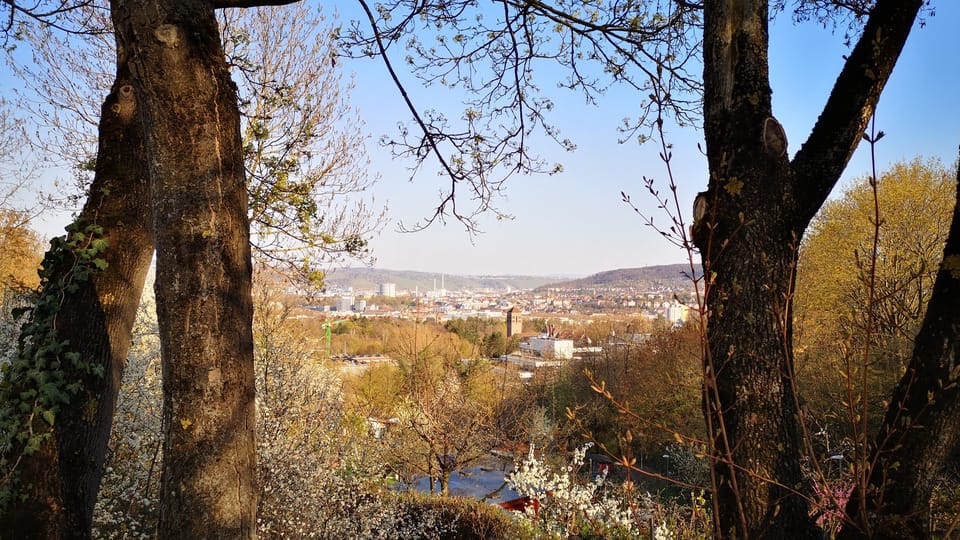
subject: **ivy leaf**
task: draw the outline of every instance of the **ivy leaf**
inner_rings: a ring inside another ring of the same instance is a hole
[[[109,246],[109,241],[104,238],[97,238],[92,240],[90,245],[91,249],[101,253],[106,250]]]
[[[42,417],[50,426],[54,426],[55,417],[55,413],[50,409],[46,409],[42,411]]]

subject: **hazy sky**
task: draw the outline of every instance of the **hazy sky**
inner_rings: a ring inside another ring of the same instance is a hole
[[[395,133],[397,123],[410,117],[379,60],[345,60],[339,65],[355,75],[356,86],[350,100],[365,122],[373,168],[380,178],[374,189],[377,200],[389,203],[390,223],[371,242],[379,268],[465,274],[584,275],[611,269],[681,262],[686,254],[659,237],[620,198],[621,190],[631,195],[635,204],[661,224],[667,221],[643,187],[641,176],[653,177],[665,192],[667,176],[656,144],[617,143],[620,120],[638,113],[640,97],[634,90],[616,89],[601,97],[599,107],[586,105],[581,95],[559,88],[550,93],[556,104],[552,120],[578,147],[572,154],[548,143],[536,144],[536,152],[551,162],[562,162],[565,171],[553,176],[516,176],[509,181],[498,207],[515,219],[480,218],[481,234],[471,237],[456,220],[415,233],[397,233],[396,222],[412,223],[430,214],[438,202],[437,193],[445,181],[435,175],[436,165],[427,165],[411,183],[406,164],[391,161],[389,151],[375,144],[380,135]],[[915,27],[881,100],[877,114],[877,127],[887,134],[877,148],[881,172],[887,163],[919,156],[937,157],[949,165],[955,160],[960,139],[960,114],[956,96],[960,94],[960,59],[957,32],[960,21],[960,2],[936,2],[936,16],[926,16],[926,26]],[[842,30],[835,35],[814,22],[795,26],[788,16],[780,16],[772,26],[770,60],[775,115],[784,126],[789,140],[789,154],[795,153],[809,133],[847,53]],[[706,187],[706,161],[696,146],[703,139],[699,130],[671,128],[668,137],[673,146],[673,165],[683,212],[689,213],[694,195]],[[868,145],[859,148],[840,185],[869,172]],[[452,94],[429,106],[453,105],[447,115],[458,118],[457,96]],[[356,8],[349,1],[337,5],[342,18],[350,18]],[[61,231],[64,223],[48,223],[43,232]],[[400,75],[413,90],[418,82],[408,73]],[[401,53],[394,53],[394,62],[403,68]]]

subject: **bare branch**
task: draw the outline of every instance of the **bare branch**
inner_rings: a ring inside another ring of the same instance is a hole
[[[273,6],[280,6],[292,4],[302,0],[214,0],[213,5],[215,9],[242,8],[249,8]]]
[[[800,204],[801,219],[808,221],[820,207],[854,152],[874,111],[879,98],[922,5],[924,0],[879,0],[871,12],[864,31],[838,77],[830,96],[810,136],[797,153],[792,163],[797,191],[802,197]]]
[[[437,85],[467,92],[459,128],[441,112],[417,110],[413,98],[402,87],[401,92],[417,126],[416,134],[401,126],[399,137],[381,139],[396,156],[413,159],[412,173],[416,173],[427,159],[439,158],[440,172],[450,179],[450,187],[440,194],[441,201],[431,216],[411,229],[418,230],[450,214],[474,231],[478,214],[492,212],[501,218],[493,203],[508,178],[517,173],[559,173],[563,168],[532,154],[529,146],[534,134],[544,134],[569,152],[576,148],[548,119],[555,103],[541,91],[541,65],[552,62],[567,70],[556,85],[581,92],[590,104],[612,84],[625,84],[643,92],[659,96],[681,123],[692,123],[699,114],[700,75],[688,71],[698,54],[700,17],[698,7],[677,2],[615,2],[601,6],[578,0],[495,0],[489,4],[464,0],[393,0],[374,6],[362,1],[368,20],[362,26],[355,21],[344,34],[348,57],[383,56],[394,83],[401,87],[394,64],[385,55],[395,44],[409,51],[404,60],[413,74],[427,87]],[[648,104],[642,99],[640,119],[627,121],[627,131],[652,126]],[[462,192],[470,195],[471,208],[465,213],[457,200]]]
[[[19,18],[23,18],[37,23],[42,26],[52,28],[68,34],[102,34],[109,31],[106,27],[91,24],[91,20],[85,15],[94,10],[107,10],[105,4],[99,0],[60,0],[52,1],[40,0],[30,6],[26,6],[14,0],[0,0],[0,4],[5,5],[9,10],[4,22],[0,27],[0,31],[4,36],[3,42],[5,47],[15,33]]]
[[[455,193],[457,184],[463,177],[453,170],[438,148],[434,134],[426,125],[413,103],[404,86],[393,67],[380,34],[377,30],[376,20],[369,6],[365,0],[359,0],[361,5],[369,20],[380,55],[394,83],[400,92],[409,110],[424,134],[424,144],[428,147],[428,151],[434,154],[451,181],[450,192],[444,197],[432,216],[427,219],[425,224],[416,228],[420,229],[425,228],[438,219],[442,220],[449,203],[453,215],[465,223],[468,228],[473,230],[474,226],[472,219],[466,216],[460,217],[456,207]]]

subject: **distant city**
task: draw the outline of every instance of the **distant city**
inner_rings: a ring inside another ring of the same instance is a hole
[[[696,304],[693,282],[689,266],[679,264],[609,271],[574,280],[560,281],[555,277],[507,276],[489,276],[477,277],[372,269],[345,269],[334,272],[327,278],[325,292],[311,300],[310,310],[338,318],[345,316],[378,317],[426,317],[441,320],[476,317],[487,318],[503,318],[508,310],[513,309],[520,313],[546,316],[579,318],[598,315],[643,317],[681,324],[688,319],[690,306]]]

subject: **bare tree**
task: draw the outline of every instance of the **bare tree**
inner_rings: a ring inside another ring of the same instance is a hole
[[[380,55],[408,106],[414,127],[403,126],[397,135],[381,140],[399,157],[412,158],[415,172],[432,158],[449,181],[434,212],[421,222],[406,228],[414,230],[453,216],[471,230],[478,228],[476,218],[483,213],[498,214],[496,200],[507,178],[514,173],[558,172],[563,166],[545,161],[532,152],[529,142],[535,133],[553,139],[565,150],[574,150],[575,142],[563,138],[548,116],[554,104],[540,86],[553,83],[579,92],[591,103],[612,84],[624,84],[638,90],[641,113],[639,118],[625,120],[625,133],[643,136],[656,121],[656,102],[667,103],[681,123],[693,122],[698,115],[700,79],[694,72],[699,41],[700,9],[688,2],[615,2],[600,6],[578,0],[563,0],[552,4],[538,1],[495,1],[488,4],[465,0],[437,1],[394,0],[375,5],[359,0],[367,19],[353,24],[343,33],[353,56]],[[421,110],[407,92],[396,64],[400,55],[403,62],[423,84],[466,90],[469,96],[455,119],[436,109]],[[566,67],[566,75],[555,81],[543,77],[538,70],[551,64]]]
[[[303,3],[284,7],[219,12],[227,58],[237,79],[241,98],[243,146],[250,197],[251,236],[257,259],[288,270],[287,274],[320,279],[322,269],[349,257],[368,261],[367,238],[383,225],[385,215],[368,193],[375,183],[369,172],[361,121],[348,102],[351,85],[344,81],[336,63],[337,53],[333,23],[326,20],[320,9]]]
[[[362,123],[348,103],[350,87],[336,66],[335,30],[319,8],[300,3],[284,7],[219,11],[223,46],[240,94],[244,158],[247,174],[254,257],[281,269],[293,279],[321,282],[324,269],[347,258],[371,260],[366,239],[384,225],[385,211],[370,194],[376,179],[369,174]],[[112,28],[105,0],[99,0],[73,13],[76,19],[82,15],[92,31],[84,34],[67,34],[48,26],[29,26],[20,33],[33,52],[35,63],[22,65],[9,56],[7,61],[26,87],[17,93],[16,103],[36,126],[33,146],[51,164],[73,172],[74,186],[62,186],[60,192],[49,194],[49,199],[71,207],[85,196],[95,164],[99,96],[110,86],[114,46],[109,35],[92,30]],[[62,50],[72,50],[65,59]]]
[[[714,445],[717,533],[721,537],[777,537],[786,529],[797,537],[818,537],[801,494],[799,405],[793,372],[792,299],[797,248],[807,225],[835,185],[861,137],[923,2],[877,1],[812,132],[791,161],[787,149],[787,141],[773,111],[767,60],[769,2],[756,0],[733,7],[718,1],[704,4],[704,125],[710,174],[708,190],[702,195],[708,208],[705,219],[694,225],[694,240],[701,253],[703,268],[710,281],[706,300],[708,348],[705,355],[705,401],[708,432]]]

